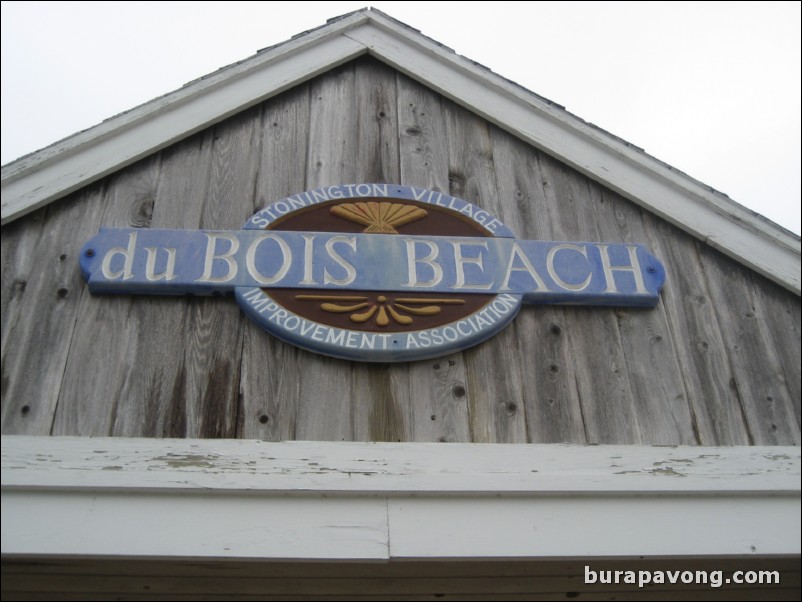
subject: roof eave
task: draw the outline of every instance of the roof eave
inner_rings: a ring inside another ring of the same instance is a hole
[[[193,82],[177,90],[9,164],[2,169],[2,224],[8,223],[136,161],[360,55],[368,53],[541,150],[542,150],[800,296],[800,238],[685,174],[674,169],[624,141],[585,122],[555,104],[524,89],[378,11],[370,9],[354,12]]]

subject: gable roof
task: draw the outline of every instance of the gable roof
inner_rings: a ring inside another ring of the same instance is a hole
[[[190,83],[181,88],[2,167],[2,221],[3,225],[197,132],[363,54],[369,54],[643,207],[800,296],[800,238],[698,181],[647,154],[640,149],[584,121],[555,104],[507,80],[374,9],[365,9],[333,19],[324,25]]]

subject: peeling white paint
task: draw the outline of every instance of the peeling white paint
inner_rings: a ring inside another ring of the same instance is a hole
[[[800,448],[788,447],[683,448],[615,446],[345,443],[209,440],[45,438],[9,436],[2,439],[2,550],[4,555],[184,557],[265,559],[526,558],[583,556],[800,554]]]

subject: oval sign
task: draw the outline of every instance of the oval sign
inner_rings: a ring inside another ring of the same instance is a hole
[[[245,313],[263,328],[283,340],[309,350],[341,358],[377,362],[403,361],[432,358],[472,346],[494,335],[513,319],[523,303],[643,307],[655,307],[665,278],[664,266],[644,245],[635,243],[520,240],[496,216],[463,200],[439,192],[389,184],[357,184],[321,188],[282,199],[260,210],[237,231],[130,229],[104,228],[82,248],[80,264],[91,293],[124,294],[222,295],[233,292]]]
[[[456,282],[482,270],[482,256],[471,247],[482,249],[482,238],[513,238],[513,233],[499,219],[480,207],[440,192],[390,184],[360,184],[325,187],[273,202],[250,218],[242,229],[304,233],[304,288],[235,287],[235,296],[242,310],[258,325],[280,339],[308,350],[339,358],[362,361],[389,362],[428,359],[462,350],[492,337],[512,321],[523,304],[521,293],[430,292],[430,288],[446,276]],[[323,244],[314,233],[338,233],[361,233],[404,238],[408,256],[405,262],[389,261],[390,246],[385,252],[378,243],[367,261],[362,257],[359,264],[378,275],[390,265],[407,267],[405,291],[367,290],[333,290],[331,285],[342,284],[352,276],[354,248],[349,237],[326,237]],[[476,245],[462,242],[454,245],[453,256],[440,258],[437,249],[427,247],[425,238],[405,238],[430,236],[478,239]]]

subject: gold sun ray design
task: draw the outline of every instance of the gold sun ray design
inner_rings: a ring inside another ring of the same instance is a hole
[[[352,322],[360,324],[368,322],[375,316],[375,322],[378,327],[387,327],[391,320],[406,327],[414,322],[413,316],[432,316],[440,314],[442,305],[465,305],[465,299],[449,298],[398,298],[390,301],[385,295],[378,295],[373,302],[367,296],[350,296],[299,294],[294,299],[301,301],[311,301],[320,302],[320,309],[332,313],[351,313],[349,318]]]
[[[343,314],[348,313],[351,321],[360,325],[374,319],[377,326],[386,327],[392,322],[405,326],[412,325],[416,317],[434,316],[441,313],[443,305],[464,305],[466,300],[455,298],[398,298],[390,301],[386,295],[377,295],[374,300],[366,296],[297,294],[295,300],[319,302],[320,309],[326,312]],[[426,210],[418,206],[402,203],[368,201],[336,205],[330,209],[330,214],[366,227],[364,233],[398,234],[396,228],[424,218],[429,214]]]
[[[379,202],[372,201],[368,202],[346,203],[332,207],[330,211],[333,215],[367,227],[362,232],[369,233],[398,234],[396,228],[423,218],[428,215],[426,210],[416,206],[401,203]]]

